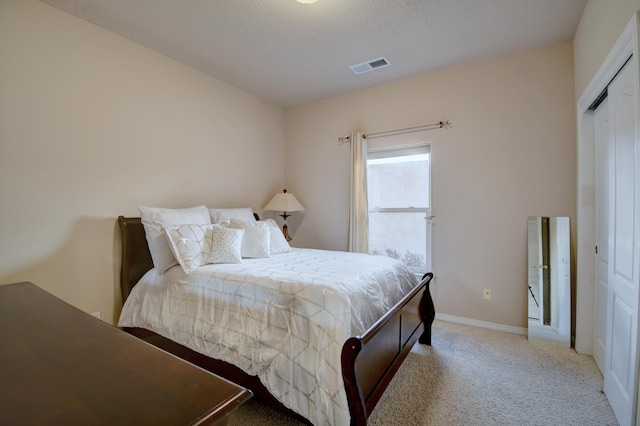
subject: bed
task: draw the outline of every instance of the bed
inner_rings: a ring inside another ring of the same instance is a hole
[[[179,342],[171,338],[171,333],[137,326],[123,326],[123,330],[179,357],[252,390],[255,399],[266,405],[308,424],[339,424],[366,425],[368,418],[387,386],[416,341],[431,345],[431,326],[436,313],[429,290],[433,274],[427,272],[420,282],[401,296],[399,301],[378,316],[374,322],[361,321],[368,326],[363,330],[353,327],[347,329],[359,331],[340,339],[341,346],[336,363],[322,357],[323,364],[318,368],[335,369],[340,376],[340,395],[344,392],[346,417],[339,412],[331,414],[325,418],[325,413],[317,414],[317,407],[312,409],[310,415],[303,416],[300,409],[292,410],[290,401],[282,402],[282,395],[263,384],[265,380],[245,365],[239,367],[213,352],[213,356],[206,356],[207,351],[200,349],[199,343]],[[139,295],[147,280],[159,280],[160,276],[155,271],[143,224],[140,217],[128,218],[120,216],[118,222],[121,233],[122,253],[121,274],[120,278],[123,304],[146,297]],[[308,256],[306,251],[278,255],[290,262],[297,256]],[[177,275],[179,281],[185,278],[176,266],[163,276]],[[196,272],[191,274],[198,279],[205,280]],[[243,262],[242,268],[250,266],[252,262]],[[268,268],[256,260],[255,264],[262,268]],[[296,294],[301,290],[292,290],[291,294]],[[238,286],[245,286],[236,279]],[[293,299],[285,298],[284,304]],[[311,252],[315,256],[323,253]],[[211,288],[203,284],[200,288]],[[145,283],[136,288],[139,282]],[[270,320],[277,324],[278,320]]]

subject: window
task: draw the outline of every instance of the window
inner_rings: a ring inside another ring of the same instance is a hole
[[[417,273],[421,274],[431,269],[431,225],[430,180],[430,149],[428,144],[406,147],[369,151],[367,162],[367,176],[369,224],[369,253],[385,255],[399,259],[408,265]]]

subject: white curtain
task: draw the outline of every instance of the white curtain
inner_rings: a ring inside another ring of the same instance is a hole
[[[350,134],[351,162],[351,184],[350,197],[349,220],[349,227],[348,250],[354,252],[368,253],[368,214],[367,191],[367,144],[366,137],[361,132]]]

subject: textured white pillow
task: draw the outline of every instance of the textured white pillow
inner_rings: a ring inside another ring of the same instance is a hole
[[[154,266],[158,273],[162,274],[171,267],[178,264],[172,252],[166,239],[164,229],[171,227],[176,227],[187,224],[211,224],[209,212],[205,205],[183,209],[177,209],[157,208],[140,206],[139,209],[142,223],[144,226],[146,237]]]
[[[229,228],[244,229],[244,235],[242,241],[242,258],[263,258],[270,257],[270,229],[267,223],[255,221],[251,222],[232,219],[231,218]]]
[[[212,234],[212,246],[211,253],[206,263],[218,264],[225,263],[242,263],[241,249],[244,230],[240,229],[227,228],[227,226],[213,225]]]
[[[211,256],[212,246],[212,235],[213,225],[195,225],[189,224],[174,228],[165,229],[167,239],[171,248],[172,252],[180,265],[187,274],[206,263]]]
[[[211,223],[221,223],[225,222],[228,223],[231,219],[235,219],[243,221],[254,222],[255,218],[251,207],[244,208],[236,208],[214,209],[209,209],[209,213],[211,218]]]
[[[272,219],[265,219],[264,222],[269,226],[270,230],[270,251],[271,255],[289,252],[291,249],[289,244],[284,236],[282,231],[278,224]]]

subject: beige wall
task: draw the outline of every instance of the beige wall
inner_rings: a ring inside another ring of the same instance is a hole
[[[0,0],[0,225],[3,237],[0,244],[0,283],[29,280],[88,312],[101,311],[104,319],[113,323],[119,310],[119,238],[114,218],[119,214],[137,215],[137,205],[180,207],[203,203],[214,206],[251,206],[258,211],[285,182],[308,210],[288,219],[296,246],[346,249],[349,146],[337,146],[336,138],[357,130],[380,131],[451,119],[454,128],[412,135],[433,143],[434,265],[438,277],[435,290],[437,310],[442,313],[520,327],[526,324],[526,216],[533,215],[575,215],[575,122],[571,42],[567,42],[424,75],[291,109],[287,112],[120,37],[34,0]],[[493,288],[493,302],[482,301],[482,288]]]
[[[528,215],[569,216],[575,218],[576,133],[572,47],[571,41],[430,73],[292,109],[286,110],[286,182],[307,209],[305,213],[295,213],[289,221],[295,245],[343,250],[347,244],[347,206],[349,194],[349,147],[337,145],[336,138],[358,130],[373,132],[409,127],[446,119],[452,120],[453,129],[431,131],[413,135],[432,143],[434,236],[435,304],[439,313],[517,327],[526,327],[527,288],[526,281],[527,243],[527,219]],[[493,301],[483,301],[483,288],[493,289]]]
[[[640,0],[589,0],[586,6],[574,38],[575,98],[579,98],[603,62],[609,52],[634,14],[640,7]]]
[[[249,205],[258,210],[284,183],[284,111],[228,85],[35,0],[1,0],[0,5],[0,255],[0,284],[28,280],[88,312],[101,311],[104,320],[113,322],[119,311],[120,298],[118,276],[120,250],[115,218],[119,215],[138,215],[137,205],[184,207],[199,204],[224,207]]]

